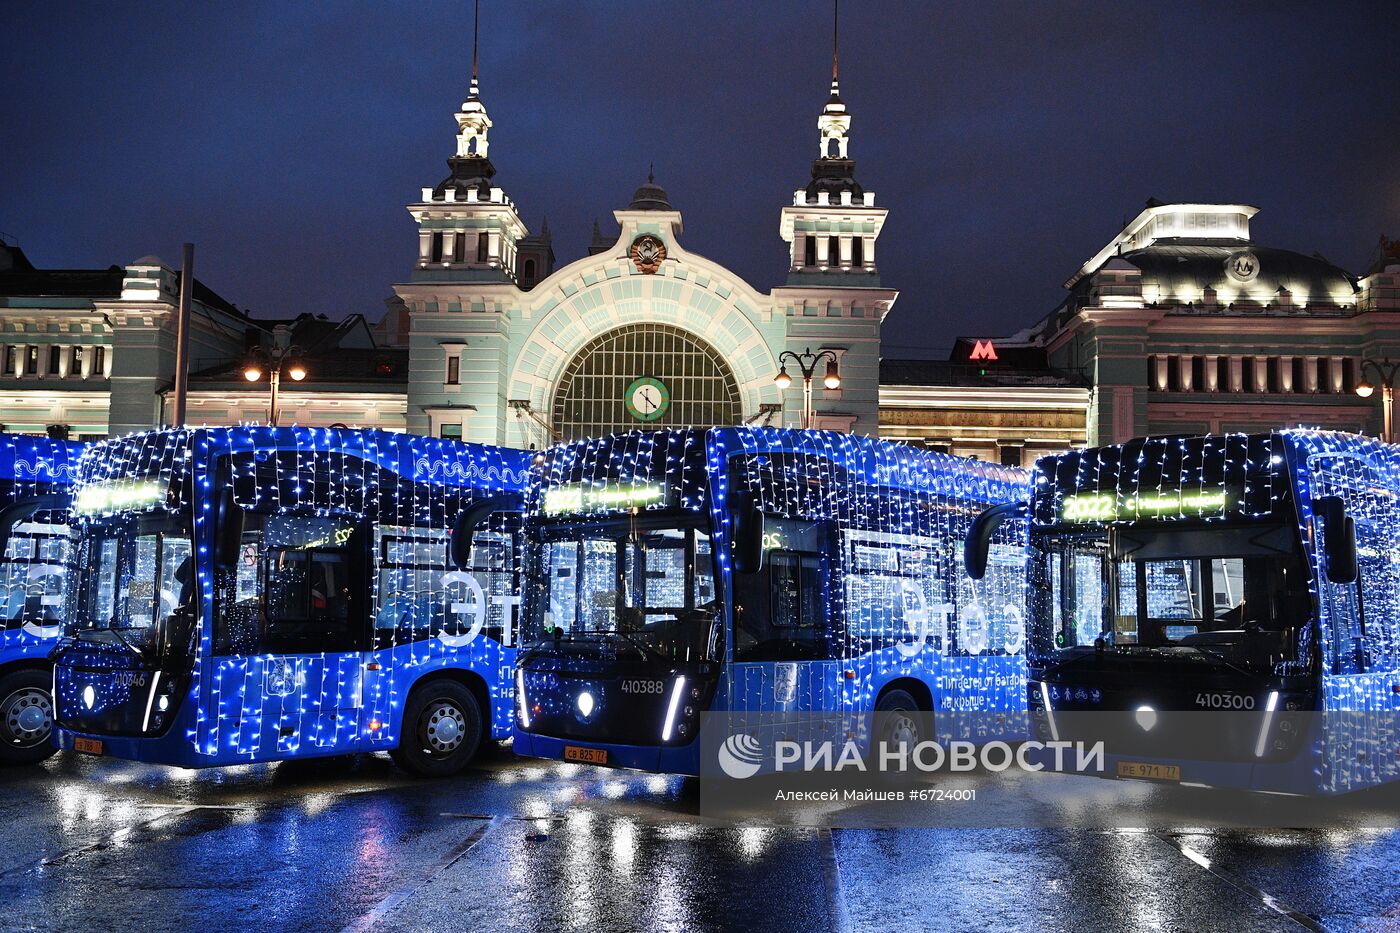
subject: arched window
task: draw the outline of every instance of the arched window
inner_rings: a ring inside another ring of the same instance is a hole
[[[827,158],[834,159],[839,158],[839,141],[834,137],[827,139]]]
[[[533,283],[536,275],[536,262],[533,258],[524,260],[523,277],[526,282]]]
[[[633,429],[673,426],[705,426],[735,424],[741,420],[741,406],[737,382],[729,366],[712,346],[690,333],[668,324],[631,324],[606,332],[583,347],[566,367],[556,389],[552,409],[552,425],[567,439],[599,436]],[[663,416],[649,421],[641,421],[628,409],[627,390],[641,377],[650,377],[662,383],[670,402]]]

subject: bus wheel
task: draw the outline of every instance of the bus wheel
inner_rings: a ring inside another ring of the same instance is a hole
[[[922,740],[921,714],[917,702],[911,694],[901,689],[893,689],[882,695],[876,705],[879,740],[889,747],[907,746],[912,747]]]
[[[39,763],[57,751],[53,739],[53,706],[50,694],[51,676],[44,672],[30,669],[17,671],[0,678],[0,765],[23,765]]]
[[[439,777],[453,774],[464,768],[475,756],[481,744],[483,731],[482,713],[475,695],[464,685],[452,680],[436,679],[414,690],[405,709],[400,745],[392,754],[396,762],[406,770],[418,776]]]

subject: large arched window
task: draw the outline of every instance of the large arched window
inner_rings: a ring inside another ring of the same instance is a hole
[[[552,410],[552,424],[566,439],[599,436],[637,428],[736,424],[740,421],[741,407],[737,383],[728,365],[708,343],[682,329],[662,324],[633,324],[607,332],[585,345],[566,366],[555,393]],[[653,380],[661,385],[637,394],[637,380]],[[658,418],[649,406],[664,397],[664,411]],[[629,388],[637,397],[629,408]]]

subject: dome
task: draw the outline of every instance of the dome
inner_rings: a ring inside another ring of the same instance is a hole
[[[669,202],[667,193],[665,189],[654,183],[654,177],[649,174],[648,181],[636,190],[628,206],[628,210],[646,210],[669,211],[673,209]]]

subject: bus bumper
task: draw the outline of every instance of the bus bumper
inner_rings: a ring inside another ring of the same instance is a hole
[[[595,743],[563,739],[526,732],[516,727],[514,734],[513,748],[518,755],[545,759],[575,761],[579,759],[566,755],[566,749],[585,749],[606,754],[606,760],[594,763],[606,766],[658,773],[678,774],[696,776],[699,772],[699,742],[695,740],[685,746],[644,746]]]

